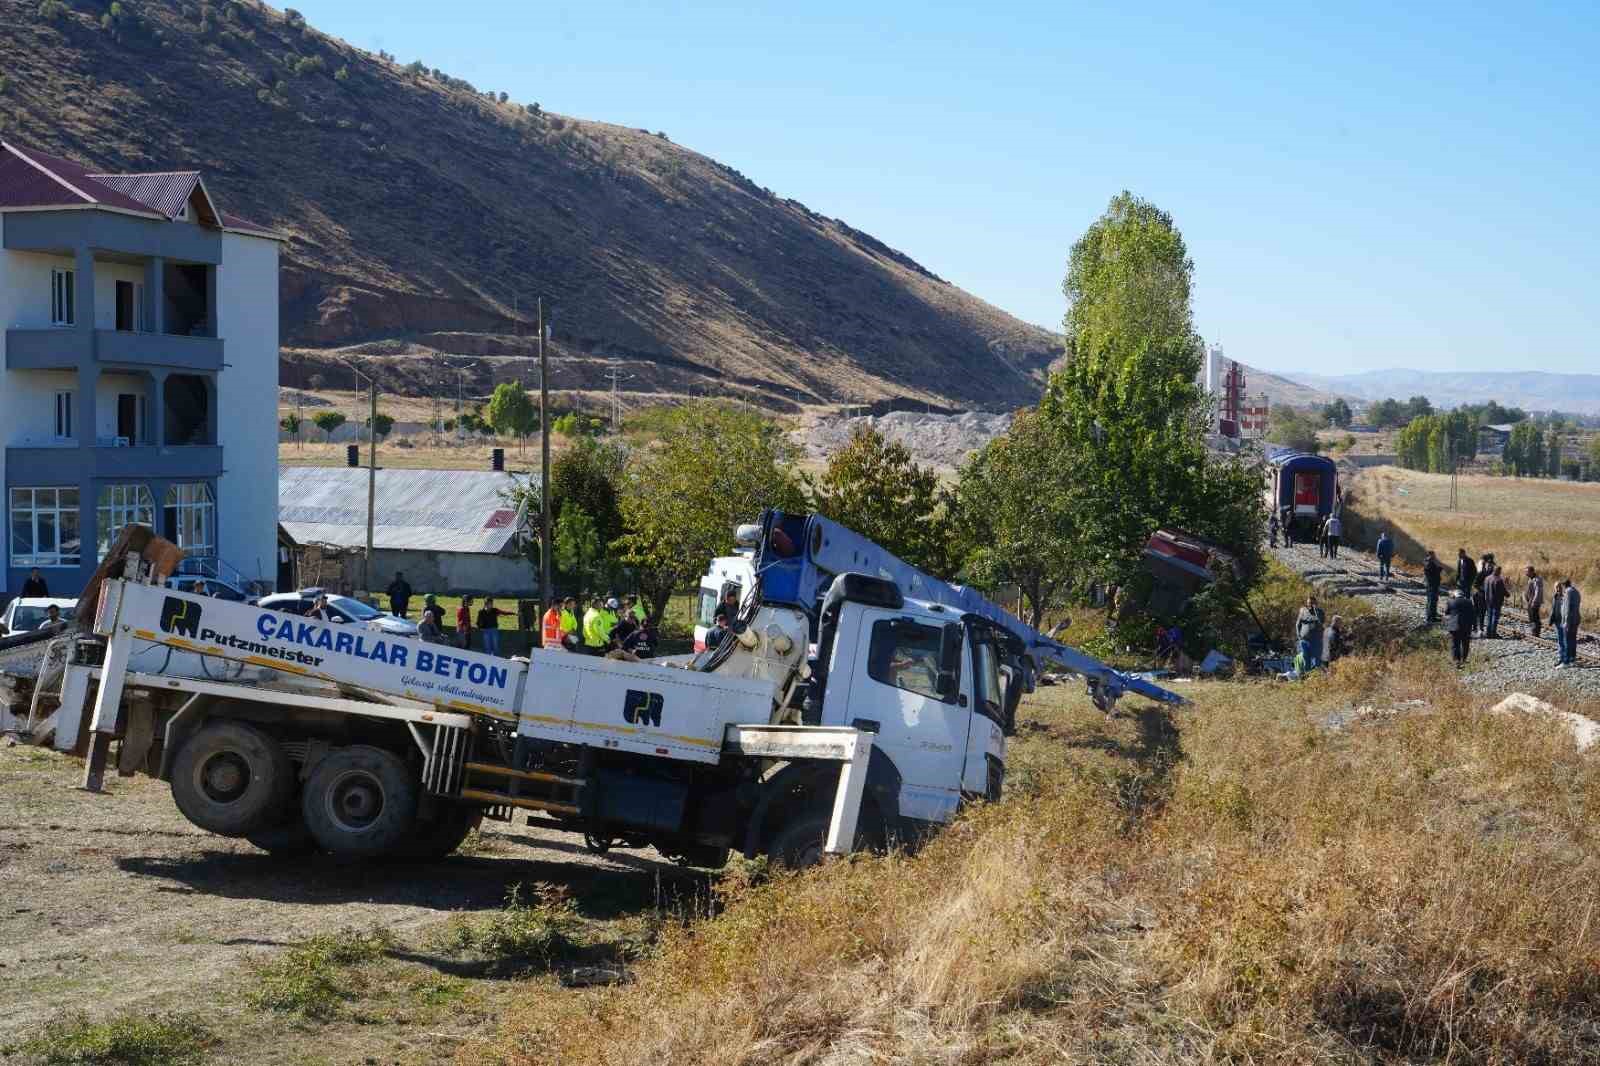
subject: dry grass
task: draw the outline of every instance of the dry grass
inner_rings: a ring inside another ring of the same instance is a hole
[[[1393,663],[1358,657],[1303,684],[1249,683],[1193,685],[1194,706],[1172,717],[1147,706],[1106,721],[1074,691],[1047,688],[1028,702],[1004,802],[974,810],[916,857],[860,858],[764,885],[729,883],[721,916],[671,933],[627,987],[521,1000],[494,1045],[470,1052],[469,1060],[522,1063],[1099,1062],[1600,1062],[1600,932],[1593,920],[1600,897],[1600,761],[1578,755],[1554,726],[1482,713],[1432,656]],[[1427,710],[1326,728],[1329,713],[1425,698]]]
[[[1523,566],[1532,563],[1552,585],[1555,577],[1575,578],[1585,601],[1587,618],[1600,608],[1600,484],[1464,475],[1458,482],[1458,510],[1448,510],[1450,477],[1385,467],[1363,471],[1355,483],[1356,498],[1351,508],[1359,520],[1358,533],[1373,541],[1381,524],[1395,529],[1404,558],[1419,565],[1424,549],[1432,547],[1449,566],[1462,546],[1475,557],[1492,550],[1518,587]]]
[[[409,438],[399,437],[378,443],[377,463],[380,468],[475,470],[490,471],[492,448],[505,448],[505,465],[508,470],[519,472],[537,472],[540,462],[537,439],[524,448],[510,441],[435,446],[428,435]],[[302,443],[284,442],[279,445],[279,463],[294,466],[345,466],[347,443],[328,444],[308,440]],[[558,455],[568,446],[565,439],[557,435],[552,437],[552,457]],[[364,467],[368,461],[367,447],[364,443],[361,447],[361,463]]]

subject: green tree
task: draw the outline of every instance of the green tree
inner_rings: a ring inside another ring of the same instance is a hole
[[[599,547],[587,556],[593,563],[591,570],[615,581],[620,576],[610,544],[625,531],[618,500],[626,462],[626,453],[620,446],[590,438],[583,438],[554,459],[551,470],[551,496],[552,534],[569,507],[581,507],[594,529]],[[509,495],[512,506],[523,510],[537,523],[542,501],[536,480],[531,478],[516,482]],[[539,560],[539,545],[536,539],[529,542],[527,556],[537,569]],[[552,560],[556,566],[562,565],[558,554]]]
[[[1434,414],[1432,404],[1426,396],[1417,395],[1410,398],[1405,405],[1411,418],[1421,417]]]
[[[1341,398],[1337,398],[1322,407],[1321,413],[1327,425],[1339,428],[1347,428],[1353,423],[1353,413],[1348,402]]]
[[[395,419],[391,416],[381,411],[366,420],[364,424],[380,439],[386,438],[394,427]]]
[[[943,579],[952,576],[951,540],[936,473],[917,464],[904,444],[889,441],[868,425],[858,428],[847,444],[832,455],[823,474],[814,481],[807,479],[813,509],[878,543],[907,562]]]
[[[1078,578],[1125,581],[1141,567],[1143,544],[1152,530],[1172,525],[1243,549],[1251,574],[1263,520],[1258,470],[1235,458],[1213,460],[1203,441],[1209,405],[1195,383],[1201,360],[1201,341],[1193,330],[1189,301],[1192,267],[1183,239],[1167,213],[1123,192],[1074,246],[1064,288],[1073,303],[1066,317],[1069,356],[1065,366],[1051,375],[1040,409],[1060,434],[1058,461],[1067,473],[1065,484],[1075,510],[1073,555]]]
[[[1404,427],[1411,419],[1406,406],[1392,398],[1385,398],[1370,405],[1367,412],[1367,421],[1376,428],[1387,429]]]
[[[1037,626],[1046,610],[1073,580],[1078,560],[1074,552],[1081,541],[1075,517],[1075,498],[1062,458],[1064,443],[1057,423],[1031,410],[1018,415],[1007,433],[996,438],[961,467],[949,514],[965,559],[964,575],[973,583],[991,590],[1001,585],[1016,584],[1023,599],[1025,621]]]
[[[298,437],[301,427],[301,420],[296,413],[290,412],[280,419],[280,428],[285,432],[293,436]]]
[[[708,400],[680,407],[654,444],[632,456],[619,502],[626,532],[616,543],[621,559],[638,567],[641,590],[650,602],[651,613],[659,616],[673,590],[692,585],[712,557],[732,553],[736,524],[753,521],[765,507],[799,512],[805,505],[802,488],[793,471],[797,451],[779,426],[759,416]]]
[[[560,518],[552,525],[552,562],[559,576],[567,579],[569,589],[578,594],[591,593],[597,589],[594,583],[601,554],[601,541],[592,518],[580,505],[572,504],[564,509]]]
[[[345,424],[347,418],[343,413],[331,410],[317,412],[313,417],[314,424],[324,432],[327,441],[331,443],[331,434]]]
[[[1320,450],[1320,442],[1317,437],[1317,424],[1308,416],[1288,405],[1275,405],[1270,409],[1267,437],[1269,442],[1304,452],[1315,453]]]
[[[522,442],[538,425],[537,409],[522,386],[513,382],[503,382],[496,386],[489,403],[487,417],[489,424],[498,434],[515,437]]]

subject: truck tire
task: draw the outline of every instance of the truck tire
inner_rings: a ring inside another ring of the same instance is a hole
[[[183,746],[174,760],[171,789],[177,806],[190,822],[211,832],[227,836],[244,836],[278,820],[293,791],[296,778],[293,765],[280,744],[261,730],[241,722],[213,721],[201,728]]]
[[[406,840],[396,851],[400,857],[421,861],[432,861],[442,859],[456,851],[469,834],[481,824],[483,813],[481,808],[452,803],[444,805],[432,822],[418,822]]]
[[[778,866],[793,870],[805,869],[821,861],[831,819],[830,811],[800,810],[771,838],[766,850],[770,861]]]
[[[386,750],[364,745],[335,749],[319,762],[303,789],[301,805],[307,827],[321,848],[335,855],[368,858],[399,852],[415,829],[419,786],[403,759]]]
[[[245,839],[254,846],[276,857],[287,858],[312,854],[318,850],[318,844],[306,823],[298,803],[292,804],[283,820],[266,828],[246,834]]]

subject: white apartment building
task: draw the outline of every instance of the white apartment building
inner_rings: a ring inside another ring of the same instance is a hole
[[[209,194],[199,171],[109,175],[11,143],[0,142],[0,352],[0,432],[5,436],[6,590],[15,594],[31,568],[38,567],[54,595],[77,595],[124,524],[146,523],[196,556],[251,578],[274,579],[276,569],[277,494],[278,264],[281,235],[225,213]]]

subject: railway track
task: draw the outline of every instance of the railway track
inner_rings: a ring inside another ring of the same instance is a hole
[[[1369,552],[1349,549],[1341,544],[1339,559],[1322,558],[1314,544],[1297,544],[1272,550],[1281,558],[1291,562],[1295,570],[1312,583],[1328,585],[1339,594],[1361,597],[1394,595],[1417,605],[1419,612],[1426,609],[1426,587],[1419,570],[1393,566],[1390,580],[1379,579],[1376,557]],[[1520,602],[1514,609],[1509,601],[1498,626],[1501,638],[1525,641],[1556,654],[1556,641],[1544,636],[1535,636],[1521,612]],[[1600,637],[1593,632],[1580,630],[1576,654],[1581,665],[1600,667]],[[1441,593],[1441,606],[1449,590],[1447,586]]]

